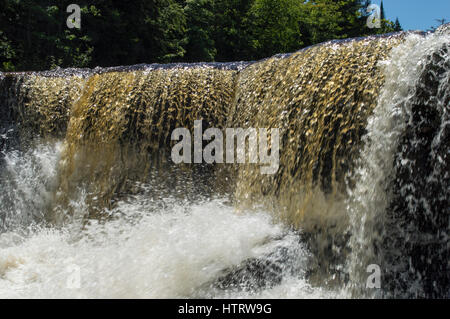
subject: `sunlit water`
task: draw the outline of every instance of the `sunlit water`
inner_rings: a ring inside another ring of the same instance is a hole
[[[70,204],[73,210],[73,219],[59,226],[44,222],[47,212],[52,209],[58,175],[57,169],[63,147],[62,142],[42,142],[24,152],[6,150],[0,160],[0,298],[250,298],[344,298],[350,296],[345,288],[333,289],[310,284],[306,272],[311,255],[302,239],[302,229],[296,231],[277,221],[266,211],[237,211],[226,198],[207,198],[190,201],[169,196],[153,201],[145,194],[152,191],[152,184],[140,186],[146,191],[120,200],[105,220],[90,220],[86,223],[76,216],[84,216],[88,208],[82,194]],[[408,113],[407,101],[421,67],[421,61],[436,48],[448,42],[448,38],[411,36],[408,40],[393,51],[391,59],[383,65],[387,83],[379,99],[377,109],[369,120],[367,140],[361,156],[360,178],[349,200],[349,211],[353,236],[351,243],[355,251],[349,258],[348,264],[351,280],[359,280],[360,261],[370,260],[372,252],[367,248],[375,235],[370,227],[370,221],[379,217],[387,202],[384,184],[388,182],[396,144]],[[242,266],[249,260],[257,260],[266,267],[275,267],[278,277],[265,285],[252,285],[252,278],[236,280],[236,285],[222,286],[219,279]]]

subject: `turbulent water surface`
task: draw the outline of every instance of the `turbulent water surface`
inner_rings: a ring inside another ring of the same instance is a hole
[[[280,223],[275,223],[268,212],[238,212],[223,198],[200,199],[194,202],[170,197],[151,200],[146,192],[147,185],[140,185],[143,194],[124,199],[109,213],[112,219],[105,222],[91,221],[85,225],[76,218],[60,228],[36,222],[23,227],[25,220],[42,220],[41,213],[52,200],[52,191],[56,176],[56,167],[61,156],[62,143],[42,144],[24,154],[13,151],[6,154],[2,186],[8,190],[2,197],[3,210],[9,209],[6,222],[10,227],[0,235],[1,250],[0,255],[0,297],[90,297],[123,298],[218,297],[310,297],[333,296],[334,293],[311,287],[304,279],[303,274],[308,254],[298,235]],[[253,293],[250,279],[245,285],[225,288],[214,282],[224,271],[250,258],[259,258],[264,262],[275,258],[269,254],[284,248],[290,257],[285,264],[277,264],[282,277],[279,285]],[[80,267],[81,281],[79,289],[67,289],[74,267]],[[83,215],[86,209],[84,198],[80,197],[72,206],[76,214]]]
[[[442,34],[404,34],[329,43],[250,64],[147,66],[103,71],[68,70],[53,74],[7,74],[0,77],[1,136],[0,177],[0,298],[294,298],[405,297],[449,297],[448,241],[449,159],[450,35]],[[254,127],[281,129],[280,169],[275,175],[263,176],[255,165],[175,165],[169,161],[171,132],[176,126],[192,129],[193,121],[200,119],[209,127]],[[372,264],[381,266],[381,289],[367,289],[367,267]]]

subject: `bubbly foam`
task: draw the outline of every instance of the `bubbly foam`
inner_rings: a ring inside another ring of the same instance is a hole
[[[214,287],[210,284],[221,272],[250,258],[263,257],[272,250],[274,240],[279,245],[296,245],[305,252],[302,257],[306,258],[307,254],[299,242],[295,242],[283,225],[273,223],[270,216],[263,212],[248,214],[239,214],[219,200],[193,204],[170,204],[163,210],[147,211],[138,198],[134,198],[135,204],[122,202],[115,213],[140,214],[140,219],[122,217],[103,223],[92,221],[80,232],[78,227],[65,226],[61,229],[49,228],[36,228],[24,237],[12,232],[3,233],[0,238],[0,297],[7,298],[146,298],[215,297],[279,297],[283,295],[293,297],[312,297],[321,295],[321,290],[315,290],[299,278],[285,278],[281,287],[260,292],[227,292]],[[71,283],[79,272],[79,287],[71,288]]]

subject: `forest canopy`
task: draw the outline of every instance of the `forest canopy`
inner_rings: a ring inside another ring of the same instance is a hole
[[[401,30],[400,21],[386,21],[383,7],[381,14],[381,28],[368,28],[366,24],[368,14],[365,10],[371,1],[351,0],[136,0],[131,1],[115,0],[103,0],[75,1],[81,9],[81,28],[68,28],[66,21],[70,14],[65,9],[76,0],[0,0],[0,71],[46,70],[61,67],[86,67],[128,65],[145,63],[194,62],[254,60],[285,52],[291,52],[323,41],[391,32]]]

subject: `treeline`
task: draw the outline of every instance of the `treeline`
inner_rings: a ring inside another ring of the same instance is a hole
[[[85,67],[127,65],[142,63],[255,60],[278,53],[295,51],[306,46],[332,39],[340,39],[401,30],[400,24],[383,19],[381,29],[370,29],[366,26],[367,16],[366,9],[371,1],[351,0],[136,0],[131,1],[117,0],[52,0],[0,0],[0,69],[4,71],[43,70],[58,67]],[[81,29],[69,29],[65,23],[69,15],[65,10],[70,3],[77,3],[81,9]]]

